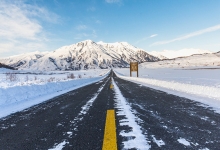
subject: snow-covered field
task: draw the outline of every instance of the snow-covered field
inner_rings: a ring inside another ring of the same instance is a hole
[[[96,69],[76,71],[48,71],[48,72],[12,70],[4,69],[0,68],[0,117],[3,117],[14,112],[24,109],[44,101],[51,98],[69,91],[92,83],[102,79],[106,74],[110,70]],[[133,77],[129,77],[130,75],[129,68],[124,69],[113,69],[118,73],[119,77],[151,87],[160,90],[173,94],[188,98],[195,100],[212,107],[216,112],[220,113],[220,68],[215,69],[207,68],[192,68],[188,69],[162,68],[153,69],[145,68],[139,68],[139,78]],[[6,75],[9,72],[16,75],[15,81],[10,81],[10,74]],[[74,79],[68,78],[72,74]],[[133,76],[137,75],[133,73]]]
[[[181,57],[177,58],[169,59],[164,60],[155,62],[145,62],[141,64],[140,65],[141,68],[187,68],[198,67],[202,68],[204,67],[208,68],[209,67],[216,68],[220,68],[220,52],[217,52],[215,53],[197,54],[186,57]]]
[[[45,72],[33,71],[29,71],[11,70],[0,68],[0,118],[8,115],[14,112],[19,111],[39,103],[47,100],[51,98],[75,89],[95,82],[100,80],[106,76],[109,71],[108,69],[96,69],[76,71],[51,71]]]
[[[215,69],[207,68],[188,68],[190,69],[160,68],[153,69],[145,68],[139,68],[139,78],[135,77],[136,73],[134,72],[132,73],[134,77],[130,77],[130,72],[129,67],[125,69],[114,69],[120,78],[132,81],[152,88],[164,91],[171,94],[178,95],[184,97],[189,98],[207,105],[213,108],[216,112],[220,113],[220,68]]]
[[[11,70],[0,68],[0,88],[6,88],[10,87],[27,85],[44,84],[50,82],[54,82],[71,80],[68,77],[68,75],[72,74],[75,76],[72,78],[76,79],[80,79],[79,78],[83,79],[87,78],[91,78],[104,75],[106,71],[107,70],[95,69],[88,70],[72,71],[48,71],[44,72],[40,71],[36,71],[30,70],[31,71],[25,70],[26,71],[18,70]],[[17,78],[16,81],[10,82],[9,78],[8,80],[6,74],[7,73],[15,73]]]

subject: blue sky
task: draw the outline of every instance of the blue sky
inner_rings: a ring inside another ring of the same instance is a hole
[[[36,51],[51,51],[65,45],[70,45],[85,40],[90,39],[96,42],[100,41],[113,43],[116,42],[125,41],[135,46],[148,51],[177,50],[191,48],[210,50],[215,52],[220,50],[220,0],[15,0],[0,0],[0,57],[4,57],[24,53]]]

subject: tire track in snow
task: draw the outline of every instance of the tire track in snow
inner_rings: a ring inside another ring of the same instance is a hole
[[[141,120],[139,118],[135,116],[134,112],[132,112],[132,108],[131,107],[123,96],[121,92],[112,77],[112,82],[114,86],[114,89],[116,93],[115,97],[116,107],[119,111],[116,111],[118,117],[119,116],[126,116],[124,117],[128,119],[124,119],[120,120],[120,126],[129,126],[132,130],[128,131],[130,132],[121,131],[120,133],[123,137],[127,137],[128,139],[127,141],[123,141],[124,147],[124,149],[130,149],[134,148],[140,150],[147,150],[151,148],[151,147],[148,143],[147,139],[143,133],[140,126],[136,122]]]

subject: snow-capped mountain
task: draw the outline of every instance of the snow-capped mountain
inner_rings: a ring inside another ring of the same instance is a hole
[[[158,61],[158,58],[150,55],[146,52],[131,45],[125,42],[111,43],[113,44],[103,43],[96,43],[90,40],[86,40],[69,46],[64,46],[52,52],[43,52],[45,53],[36,52],[25,54],[10,57],[6,58],[0,59],[0,62],[19,69],[43,70],[73,70],[86,69],[99,68],[120,67],[128,67],[131,61],[137,61],[140,63],[148,61]]]
[[[184,57],[189,56],[195,54],[199,54],[212,53],[211,51],[205,50],[197,49],[189,48],[191,49],[187,49],[175,50],[176,51],[172,50],[164,50],[160,52],[156,51],[148,52],[149,54],[159,58],[162,59],[171,59],[179,57]]]
[[[140,67],[147,68],[178,68],[195,67],[215,67],[219,68],[220,66],[220,52],[216,52],[216,53],[196,54],[186,57],[180,57],[172,59],[162,60],[161,60],[157,62],[146,62],[141,64]]]
[[[141,49],[135,47],[131,45],[126,42],[107,43],[102,42],[98,42],[98,44],[102,46],[105,49],[112,55],[117,54],[121,57],[122,57],[123,60],[127,62],[130,62],[130,60],[135,61],[137,61],[141,63],[147,61],[156,61],[160,60],[158,58],[153,56],[149,54],[145,51]]]
[[[27,54],[16,55],[5,58],[0,59],[0,63],[1,62],[10,66],[13,67],[19,68],[23,66],[25,67],[26,66],[30,66],[35,63],[41,58],[47,54],[49,53],[47,52],[43,52],[35,51],[37,52],[25,53]]]

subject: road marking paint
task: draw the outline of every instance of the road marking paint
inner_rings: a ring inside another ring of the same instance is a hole
[[[112,83],[110,85],[110,89],[113,89],[114,87]]]
[[[113,110],[107,110],[106,120],[105,129],[103,144],[102,150],[117,150],[117,146],[116,131],[115,115],[115,111]]]

